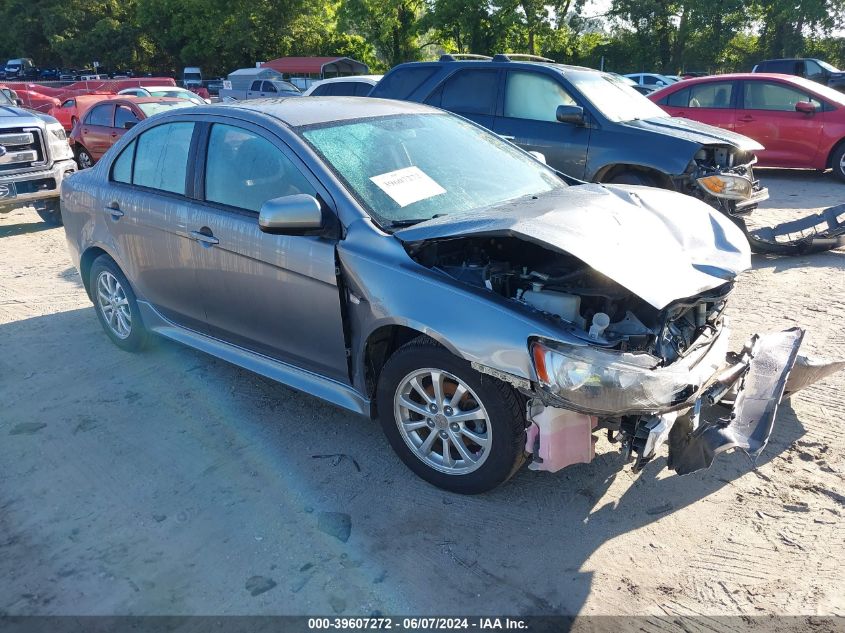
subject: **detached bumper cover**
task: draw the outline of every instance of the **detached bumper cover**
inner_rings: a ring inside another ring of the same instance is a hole
[[[749,241],[756,252],[770,252],[774,254],[788,253],[798,255],[824,251],[845,246],[845,204],[825,209],[819,213],[771,227],[762,228],[747,232]]]
[[[669,437],[669,467],[681,475],[708,468],[717,454],[733,448],[743,449],[754,461],[766,446],[772,430],[778,406],[783,396],[789,373],[795,361],[805,332],[797,327],[782,332],[760,336],[752,347],[747,372],[741,377],[733,408],[727,416],[719,417],[718,412],[725,413],[724,407],[714,406],[699,420],[697,414],[693,414],[688,424],[674,424]],[[715,419],[706,419],[708,413]],[[699,404],[694,411],[701,409]]]

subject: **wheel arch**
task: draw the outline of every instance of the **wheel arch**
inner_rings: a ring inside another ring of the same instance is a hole
[[[362,348],[360,373],[363,377],[363,384],[368,397],[373,397],[381,371],[391,355],[404,345],[412,340],[421,336],[426,336],[459,358],[463,358],[456,347],[439,333],[417,323],[390,323],[379,325],[371,331],[363,342]]]
[[[117,263],[117,261],[112,253],[103,248],[99,245],[91,245],[84,251],[80,257],[79,270],[83,285],[90,299],[93,301],[93,297],[91,293],[90,282],[90,272],[95,260],[102,255],[107,255]]]
[[[661,188],[675,190],[674,184],[670,176],[656,168],[645,165],[632,163],[612,163],[604,166],[598,169],[592,178],[593,182],[605,183],[620,174],[629,171],[641,173],[653,178]]]
[[[826,168],[833,168],[833,161],[834,157],[845,145],[845,138],[841,138],[838,142],[834,144],[827,156],[825,163]]]

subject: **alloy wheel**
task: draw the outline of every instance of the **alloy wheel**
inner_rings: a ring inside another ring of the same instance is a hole
[[[93,161],[90,155],[86,150],[82,150],[78,152],[78,157],[79,167],[82,169],[87,169],[93,167]]]
[[[478,469],[488,457],[491,448],[492,430],[487,411],[474,391],[464,382],[455,375],[438,369],[426,368],[414,371],[401,380],[394,395],[394,417],[401,436],[416,457],[435,470],[452,475],[462,475]]]
[[[97,289],[98,305],[106,323],[114,335],[121,339],[126,339],[130,336],[132,328],[132,318],[127,297],[118,279],[108,271],[102,271],[97,278]]]

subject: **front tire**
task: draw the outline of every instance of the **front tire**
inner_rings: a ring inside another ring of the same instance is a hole
[[[845,182],[845,142],[843,142],[834,152],[831,158],[831,166],[834,176],[839,180]]]
[[[402,347],[391,356],[380,374],[377,393],[379,420],[390,444],[405,464],[425,481],[449,491],[465,494],[476,494],[490,490],[509,479],[524,462],[525,426],[524,408],[518,395],[509,385],[473,370],[468,362],[455,356],[426,337],[419,337]]]
[[[133,352],[141,350],[148,341],[148,333],[143,325],[135,294],[125,276],[113,259],[107,255],[102,255],[94,261],[90,271],[89,286],[99,321],[108,336],[115,345],[124,350]]]

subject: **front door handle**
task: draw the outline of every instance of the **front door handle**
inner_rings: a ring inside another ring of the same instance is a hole
[[[104,212],[109,215],[116,220],[124,216],[125,214],[119,207],[119,205],[115,202],[108,205],[103,208]]]
[[[747,115],[740,118],[739,117],[739,121],[744,122],[751,122],[755,120],[754,117],[750,116],[751,115]]]
[[[515,140],[515,136],[511,135],[498,135],[502,138],[509,141],[513,141]]]
[[[209,246],[219,244],[219,239],[213,236],[210,232],[196,231],[190,231],[191,238],[205,246]]]

